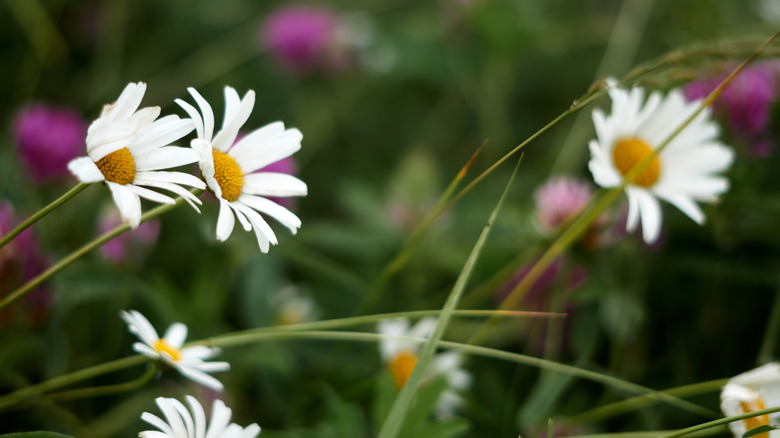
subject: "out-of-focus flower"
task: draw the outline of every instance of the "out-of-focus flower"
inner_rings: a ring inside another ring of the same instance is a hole
[[[592,195],[592,191],[589,185],[579,180],[572,178],[561,177],[561,178],[552,179],[547,182],[535,192],[537,222],[542,231],[546,233],[554,233],[562,224],[566,223],[579,213],[589,202]]]
[[[189,104],[179,99],[175,100],[194,120],[198,138],[191,140],[191,146],[199,155],[199,164],[202,176],[220,203],[216,234],[218,240],[224,241],[232,234],[236,216],[246,232],[254,229],[261,251],[268,252],[270,244],[277,244],[277,237],[258,211],[271,216],[295,234],[302,223],[294,213],[272,201],[268,197],[306,196],[308,188],[303,181],[289,174],[269,172],[255,172],[270,164],[290,156],[301,148],[302,133],[295,128],[285,129],[283,122],[274,122],[251,132],[235,143],[239,130],[249,117],[255,103],[255,93],[250,89],[242,100],[234,88],[225,87],[226,108],[223,129],[213,136],[214,117],[211,105],[193,88],[188,89],[200,108],[201,114]]]
[[[29,227],[0,249],[0,297],[4,296],[42,272],[51,262],[50,257],[41,251],[39,244],[33,233],[33,229]],[[52,292],[46,282],[27,294],[22,301],[30,319],[35,323],[42,321],[51,305],[53,298]],[[0,236],[5,236],[15,228],[20,221],[16,219],[12,205],[4,201],[0,201]],[[6,309],[0,315],[0,326],[8,321],[16,310]]]
[[[730,168],[734,155],[733,151],[717,141],[719,127],[711,120],[710,112],[707,108],[670,141],[666,147],[624,188],[629,202],[627,229],[633,232],[641,218],[644,240],[648,243],[654,242],[660,234],[662,216],[659,197],[674,205],[698,224],[703,224],[706,217],[696,201],[715,203],[720,195],[729,189],[728,178],[716,175]],[[592,113],[598,139],[590,142],[591,159],[588,165],[596,183],[603,187],[611,188],[620,186],[624,181],[624,177],[641,161],[651,153],[698,108],[699,102],[686,102],[681,91],[673,90],[665,98],[658,92],[652,93],[644,102],[644,89],[637,87],[630,90],[623,90],[612,85],[609,92],[612,102],[612,112],[608,117],[598,108]]]
[[[104,244],[100,247],[100,251],[105,258],[116,264],[139,259],[144,252],[153,246],[157,239],[159,234],[160,225],[158,220],[155,218],[141,224],[136,229],[120,234]],[[121,218],[115,209],[103,209],[100,216],[98,227],[98,233],[103,234],[112,230],[121,224]]]
[[[771,150],[771,145],[767,137],[767,130],[770,119],[770,109],[777,96],[777,92],[772,62],[746,68],[729,84],[715,101],[714,106],[716,114],[722,114],[728,121],[731,128],[731,133],[737,138],[748,143],[751,147],[750,153],[757,157],[766,156]],[[725,79],[726,74],[711,78],[706,78],[691,82],[684,87],[684,92],[687,99],[692,100],[703,98],[713,91],[721,81]],[[767,144],[770,144],[770,151],[767,150]]]
[[[33,181],[38,182],[43,182],[59,178],[68,174],[67,163],[78,156],[82,150],[87,132],[86,124],[80,115],[73,109],[55,106],[40,102],[36,102],[23,107],[17,114],[14,120],[13,129],[14,136],[19,149],[19,154]]]
[[[371,38],[371,25],[358,15],[342,18],[325,8],[312,6],[295,5],[283,7],[271,13],[263,25],[261,38],[263,43],[285,68],[295,71],[308,71],[319,68],[336,71],[346,70],[352,66],[360,50],[367,45]]]
[[[381,339],[379,345],[380,353],[390,372],[398,389],[404,386],[416,365],[421,344],[403,339],[396,339],[392,337],[404,337],[424,339],[431,335],[436,323],[436,317],[422,318],[418,323],[411,327],[408,318],[399,318],[380,321],[377,326],[378,333],[389,336]],[[441,375],[447,382],[448,386],[440,395],[433,412],[438,416],[447,416],[452,414],[463,402],[459,392],[468,388],[471,383],[471,376],[462,366],[463,358],[458,352],[442,352],[433,357],[426,379]]]
[[[192,149],[168,145],[193,131],[194,125],[190,119],[181,120],[174,114],[156,120],[160,113],[160,107],[138,108],[146,90],[146,83],[140,82],[127,85],[116,102],[104,106],[100,116],[89,127],[86,140],[88,156],[76,158],[68,164],[69,170],[83,183],[105,182],[109,188],[123,220],[134,228],[139,226],[141,215],[140,197],[163,204],[173,204],[175,199],[144,187],[167,190],[183,197],[197,212],[201,201],[181,185],[205,189],[205,184],[199,178],[184,172],[160,171],[198,161],[198,155]]]
[[[750,413],[768,408],[780,406],[780,363],[772,362],[731,378],[721,391],[721,409],[726,417]],[[780,421],[780,413],[757,416],[729,423],[730,428],[735,438],[741,438],[747,430],[763,425],[776,424]],[[761,438],[769,437],[774,438],[780,437],[780,430],[774,430],[768,433],[756,435]]]
[[[160,338],[156,331],[146,318],[137,311],[132,310],[128,312],[122,311],[120,316],[128,325],[129,331],[137,336],[142,342],[133,343],[133,348],[136,352],[144,355],[153,360],[161,360],[174,368],[186,377],[215,391],[222,391],[223,387],[222,383],[207,373],[229,370],[230,366],[228,362],[204,362],[219,353],[220,349],[201,346],[182,348],[187,335],[187,326],[181,323],[173,323],[166,332],[164,337]]]
[[[283,325],[295,324],[313,320],[316,316],[317,311],[315,302],[311,297],[303,294],[295,286],[288,286],[278,290],[270,299],[271,305],[277,309],[276,324]]]
[[[234,423],[230,423],[232,412],[221,400],[215,400],[212,406],[210,423],[207,422],[205,411],[200,403],[193,397],[188,395],[186,398],[189,410],[180,402],[173,398],[159,397],[154,401],[165,416],[165,420],[145,411],[140,418],[158,429],[160,431],[141,431],[138,437],[145,438],[254,438],[261,433],[261,427],[254,423],[244,428]]]

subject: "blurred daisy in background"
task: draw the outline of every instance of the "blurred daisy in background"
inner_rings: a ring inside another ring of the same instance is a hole
[[[388,336],[381,339],[379,343],[380,354],[392,376],[397,389],[401,389],[407,381],[417,363],[421,343],[402,339],[395,339],[395,337],[404,337],[425,339],[432,334],[437,319],[433,317],[422,318],[412,327],[408,318],[399,318],[380,321],[377,325],[378,333]],[[447,387],[440,395],[434,408],[434,413],[438,416],[448,416],[453,414],[457,408],[462,405],[463,399],[458,392],[468,388],[471,383],[471,376],[463,367],[463,356],[457,352],[443,352],[433,356],[426,380],[440,375],[447,381]]]
[[[176,369],[184,376],[215,391],[221,391],[223,387],[222,383],[207,373],[226,371],[231,367],[227,362],[205,362],[204,360],[214,357],[221,351],[217,348],[211,348],[204,346],[197,346],[182,348],[187,335],[187,326],[181,323],[173,323],[166,332],[164,337],[160,338],[156,331],[146,318],[137,311],[132,310],[128,312],[122,311],[120,315],[127,324],[129,331],[137,336],[142,342],[133,343],[133,348],[136,352],[155,360],[160,360]]]
[[[189,104],[179,99],[175,100],[190,116],[195,123],[198,138],[191,140],[191,147],[199,154],[199,167],[208,187],[220,202],[219,216],[217,221],[216,236],[219,241],[225,241],[231,234],[237,217],[245,231],[254,230],[261,250],[268,253],[270,244],[278,244],[277,237],[258,211],[271,216],[295,234],[301,225],[300,219],[286,208],[272,201],[268,197],[304,196],[308,193],[306,184],[296,177],[285,173],[267,172],[254,172],[270,164],[288,157],[301,148],[302,135],[298,129],[285,129],[283,122],[274,122],[251,132],[236,142],[238,131],[248,118],[254,106],[255,93],[250,89],[242,100],[234,88],[225,87],[226,106],[223,128],[214,136],[214,117],[211,105],[193,88],[188,89],[200,108],[201,114]]]
[[[780,406],[780,363],[772,362],[738,375],[730,379],[721,392],[721,409],[725,416],[733,416],[745,414],[769,408]],[[772,413],[753,417],[729,423],[729,427],[735,438],[741,438],[746,431],[762,425],[778,424],[780,420],[780,413]],[[780,438],[780,430],[769,431],[768,436],[772,438]],[[767,437],[767,433],[756,436]]]
[[[139,433],[139,437],[145,438],[254,438],[261,433],[261,427],[254,423],[245,428],[230,422],[233,411],[220,400],[214,400],[211,411],[211,420],[207,427],[207,421],[205,412],[201,404],[194,397],[187,395],[186,399],[189,410],[180,402],[174,398],[158,397],[155,401],[165,417],[165,421],[152,413],[144,412],[141,417],[142,420],[159,429],[159,431],[144,431]]]
[[[309,295],[302,292],[295,286],[287,286],[280,289],[270,297],[270,304],[277,309],[275,321],[276,325],[284,325],[295,324],[315,320],[317,312],[317,307],[316,303]]]
[[[195,128],[191,120],[172,115],[156,120],[160,113],[160,107],[138,108],[146,90],[146,83],[138,82],[127,85],[116,102],[104,106],[100,116],[88,128],[86,140],[87,156],[76,158],[68,163],[68,169],[83,183],[106,182],[124,222],[135,228],[140,224],[141,212],[140,197],[162,204],[174,204],[175,199],[145,187],[167,190],[183,197],[196,210],[201,201],[181,185],[205,190],[205,184],[195,176],[186,173],[160,170],[189,164],[198,160],[198,155],[188,148],[168,146],[173,142],[188,134]]]
[[[728,179],[718,174],[729,169],[735,155],[730,148],[717,141],[719,126],[711,120],[711,111],[705,108],[688,126],[675,136],[661,152],[624,188],[629,202],[627,225],[628,232],[635,230],[641,218],[644,241],[652,244],[660,235],[662,215],[659,198],[672,204],[697,223],[703,224],[706,217],[696,201],[714,203],[729,187]],[[625,91],[612,85],[609,92],[612,102],[612,112],[608,117],[598,108],[592,113],[598,139],[590,141],[591,158],[589,167],[596,183],[605,188],[619,187],[624,181],[624,177],[641,161],[655,150],[698,108],[700,101],[687,102],[680,90],[672,90],[665,98],[658,92],[652,93],[645,103],[644,89],[637,87]]]

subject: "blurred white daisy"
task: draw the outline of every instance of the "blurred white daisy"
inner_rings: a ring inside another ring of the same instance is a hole
[[[204,362],[219,353],[220,349],[203,346],[197,346],[182,348],[187,335],[187,326],[181,323],[174,323],[167,330],[164,337],[160,338],[156,331],[147,319],[137,311],[132,310],[128,312],[121,311],[121,317],[128,325],[129,331],[137,336],[142,342],[133,343],[133,348],[136,352],[144,355],[154,360],[161,360],[174,368],[186,377],[215,391],[222,391],[223,387],[222,383],[206,373],[210,373],[229,370],[230,366],[228,362]]]
[[[225,93],[226,106],[222,130],[213,136],[214,118],[212,107],[193,87],[188,89],[200,108],[200,114],[194,107],[179,99],[175,100],[190,116],[195,123],[198,138],[191,140],[191,146],[199,155],[200,170],[209,188],[221,203],[216,231],[217,240],[224,241],[231,235],[237,217],[245,231],[254,229],[260,249],[264,252],[268,251],[270,244],[277,244],[276,236],[259,212],[269,215],[286,227],[294,234],[301,225],[300,219],[289,210],[270,200],[266,197],[306,196],[307,192],[306,183],[289,174],[256,171],[267,165],[287,157],[298,151],[301,146],[302,134],[296,129],[285,129],[283,122],[275,122],[253,131],[235,143],[238,131],[248,118],[254,106],[255,94],[251,89],[241,100],[235,89],[226,86]]]
[[[392,337],[404,337],[426,339],[432,332],[436,323],[436,318],[432,317],[422,318],[418,323],[411,327],[408,318],[399,318],[379,321],[377,328],[378,333],[389,336],[381,339],[379,343],[380,353],[390,372],[398,389],[403,387],[411,374],[417,362],[419,351],[422,344],[402,339],[396,339]],[[447,383],[447,387],[440,395],[434,408],[434,413],[438,416],[448,416],[453,414],[457,408],[461,406],[463,400],[459,393],[469,387],[471,383],[471,375],[462,367],[463,357],[459,352],[442,352],[433,357],[426,379],[432,378],[436,376],[443,376]]]
[[[195,127],[191,120],[172,115],[156,120],[160,113],[160,107],[138,108],[146,90],[146,83],[128,83],[116,102],[104,106],[99,117],[89,126],[86,139],[87,156],[76,158],[68,163],[68,170],[83,183],[105,182],[110,190],[124,222],[135,228],[139,225],[141,216],[141,197],[161,204],[172,204],[176,201],[171,197],[145,187],[167,190],[181,196],[197,210],[201,201],[181,185],[205,189],[205,184],[198,178],[187,173],[161,170],[192,163],[198,160],[198,155],[189,148],[168,146],[173,142],[188,134]]]
[[[204,410],[200,403],[193,397],[188,395],[186,398],[189,410],[180,402],[173,398],[157,397],[156,403],[165,417],[165,421],[153,414],[144,412],[140,418],[160,430],[139,432],[139,438],[254,438],[261,433],[261,427],[256,424],[252,424],[244,428],[234,423],[230,423],[232,412],[221,400],[215,400],[212,406],[211,415],[211,421],[207,429],[207,422]]]
[[[316,319],[317,306],[313,299],[307,294],[300,292],[296,286],[287,286],[280,289],[270,297],[270,304],[277,309],[276,324],[281,325],[296,324]]]
[[[772,362],[765,365],[738,375],[730,379],[721,392],[721,409],[726,417],[750,413],[772,407],[780,407],[780,363]],[[761,415],[729,423],[729,427],[736,438],[741,438],[746,431],[762,425],[777,424],[780,420],[780,413],[775,413],[770,415]],[[756,436],[760,438],[776,438],[780,437],[780,430],[776,430]]]
[[[716,174],[728,170],[734,158],[733,150],[717,141],[719,126],[711,120],[711,110],[705,109],[689,125],[673,138],[660,153],[625,189],[629,204],[627,230],[634,231],[641,217],[644,241],[653,243],[660,234],[662,213],[658,199],[666,200],[699,224],[704,223],[705,217],[697,202],[716,202],[719,195],[728,190],[730,181]],[[658,92],[653,93],[644,102],[644,90],[638,87],[628,90],[616,88],[611,80],[610,96],[612,100],[612,112],[608,117],[598,108],[592,113],[598,139],[590,141],[591,158],[589,168],[597,184],[608,188],[619,187],[633,167],[651,153],[688,117],[697,110],[700,101],[686,102],[680,90],[673,90],[665,98]]]

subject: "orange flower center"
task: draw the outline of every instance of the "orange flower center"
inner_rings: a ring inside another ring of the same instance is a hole
[[[760,426],[769,424],[769,415],[767,414],[757,416],[748,418],[742,420],[745,425],[747,430]],[[758,398],[755,402],[751,403],[742,401],[740,404],[743,413],[747,414],[756,411],[766,409],[765,405],[762,399]],[[768,432],[755,435],[758,438],[768,438],[769,434]]]
[[[646,157],[651,154],[653,150],[644,140],[634,137],[630,137],[619,140],[615,146],[612,153],[613,162],[622,175],[626,175],[640,162]],[[633,184],[645,187],[650,187],[654,185],[660,176],[661,164],[657,155],[634,179]]]
[[[123,185],[133,182],[136,171],[133,156],[127,148],[122,148],[103,157],[95,163],[104,176],[107,181]]]
[[[397,388],[399,389],[403,387],[411,374],[417,362],[417,355],[409,351],[401,351],[392,358],[388,364],[388,367],[394,379]]]
[[[174,362],[178,362],[182,357],[181,352],[177,349],[171,346],[166,340],[161,338],[156,341],[153,346],[154,350],[161,354],[165,353],[169,354]]]
[[[222,198],[230,202],[235,201],[241,195],[244,182],[244,174],[240,166],[234,158],[224,152],[213,150],[212,153],[215,171],[214,176],[222,192]]]

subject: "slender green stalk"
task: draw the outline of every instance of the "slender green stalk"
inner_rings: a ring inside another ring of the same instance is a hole
[[[89,184],[83,183],[79,183],[65,194],[42,209],[26,220],[5,236],[0,241],[0,249],[4,246],[19,234],[50,212],[70,199],[90,185]]]
[[[775,358],[775,351],[780,335],[780,288],[779,286],[775,296],[773,305],[764,335],[757,359],[757,365],[762,365],[771,361]]]
[[[442,337],[451,317],[459,302],[480,253],[486,241],[493,224],[509,191],[511,184],[515,177],[522,159],[522,155],[497,204],[492,212],[443,307],[442,312],[437,320],[432,334],[425,342],[414,366],[412,373],[396,398],[378,434],[378,438],[395,438],[399,433],[404,422],[406,415],[429,364]]]
[[[731,422],[745,419],[778,412],[780,412],[780,406],[771,408],[755,411],[744,414],[723,418],[721,419],[703,423],[698,425],[683,429],[681,429],[671,433],[659,436],[657,438],[674,438],[685,435],[704,430],[710,428],[725,425]]]
[[[123,233],[129,230],[130,226],[125,224],[118,226],[112,230],[107,232],[76,250],[33,278],[23,285],[0,300],[0,309],[4,308],[30,291],[89,252],[99,247],[106,242]],[[141,222],[144,222],[176,207],[184,202],[184,198],[179,197],[174,204],[161,205],[141,216]]]
[[[596,408],[567,418],[568,421],[579,423],[599,421],[608,418],[624,413],[643,408],[659,401],[646,395],[641,395]],[[685,397],[720,390],[729,379],[724,378],[715,380],[697,383],[664,390],[659,392],[671,395],[677,397]]]
[[[144,356],[140,355],[136,355],[86,368],[78,371],[54,378],[38,384],[29,386],[6,395],[0,396],[0,410],[27,398],[31,397],[68,385],[93,377],[117,371],[125,368],[143,363],[149,359]]]
[[[667,431],[663,430],[661,431],[641,431],[631,432],[609,433],[598,434],[580,435],[569,437],[570,438],[656,438],[664,434],[672,433],[674,431]],[[693,436],[708,436],[728,432],[728,428],[724,426],[720,428],[712,428],[709,430],[704,430],[692,433],[690,434]]]

